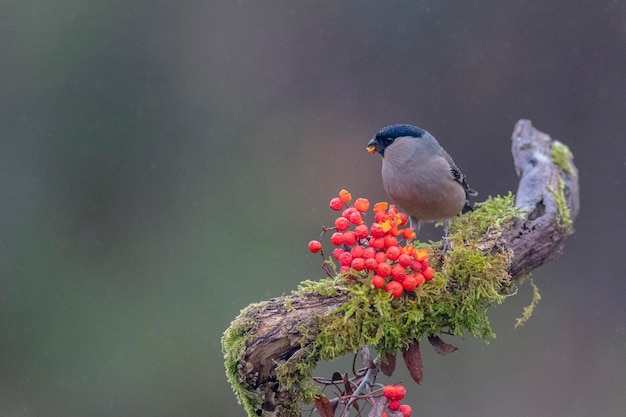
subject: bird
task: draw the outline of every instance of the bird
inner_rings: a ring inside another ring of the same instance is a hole
[[[447,251],[450,218],[473,209],[468,200],[470,196],[476,196],[477,192],[469,187],[465,177],[450,156],[430,133],[420,127],[408,124],[394,124],[382,128],[368,143],[366,148],[371,154],[379,153],[382,158],[382,179],[384,189],[393,202],[409,215],[410,224],[417,236],[422,223],[444,221],[443,252]]]

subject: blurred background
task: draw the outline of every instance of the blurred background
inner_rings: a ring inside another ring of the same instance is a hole
[[[0,416],[244,416],[224,376],[220,335],[247,304],[291,292],[301,280],[323,278],[319,257],[308,254],[307,243],[335,218],[327,203],[343,187],[374,202],[386,199],[379,174],[381,160],[365,151],[367,140],[383,126],[400,122],[416,124],[436,135],[483,198],[517,189],[517,181],[510,154],[510,138],[515,121],[522,118],[570,146],[581,174],[582,210],[562,257],[532,274],[544,297],[525,328],[512,329],[532,295],[529,285],[490,314],[498,338],[487,345],[472,339],[446,339],[462,349],[444,358],[424,348],[425,382],[417,388],[402,371],[389,382],[404,381],[416,416],[559,416],[622,415],[626,407],[626,291],[625,222],[626,196],[626,3],[621,1],[449,1],[346,2],[56,1],[0,1]],[[424,236],[436,238],[440,230],[430,228]],[[344,370],[331,364],[319,371]]]

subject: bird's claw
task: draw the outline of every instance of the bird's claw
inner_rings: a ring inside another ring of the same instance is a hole
[[[443,255],[450,249],[451,249],[448,237],[446,236],[445,235],[442,239],[441,254]]]

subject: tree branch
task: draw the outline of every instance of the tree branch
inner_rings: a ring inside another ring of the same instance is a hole
[[[226,360],[227,374],[239,399],[250,416],[299,416],[298,405],[307,389],[307,373],[321,357],[316,350],[316,337],[323,329],[323,319],[336,312],[350,299],[351,293],[338,286],[333,292],[301,292],[252,305],[245,309],[226,332],[222,341]],[[574,231],[572,225],[579,211],[578,173],[568,148],[544,133],[537,131],[528,120],[521,120],[516,123],[512,137],[512,150],[515,168],[520,178],[515,205],[523,212],[521,218],[511,219],[500,227],[488,228],[478,239],[475,245],[486,256],[496,252],[508,257],[505,264],[510,281],[514,281],[561,254],[564,239]],[[281,376],[281,366],[290,363],[291,377]],[[301,374],[302,380],[293,379],[294,369]],[[444,257],[443,264],[450,261]]]
[[[521,120],[516,123],[512,137],[512,150],[516,171],[520,178],[515,205],[527,213],[525,219],[519,221],[505,238],[514,254],[510,272],[514,279],[521,276],[559,256],[562,250],[564,239],[573,232],[571,225],[577,216],[580,208],[579,197],[578,171],[573,162],[573,158],[566,146],[534,128],[529,120]],[[569,219],[562,219],[563,203],[569,212]],[[562,197],[558,194],[562,189]]]

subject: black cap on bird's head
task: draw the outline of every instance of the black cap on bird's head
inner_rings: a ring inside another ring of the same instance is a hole
[[[377,152],[381,154],[384,158],[384,152],[385,148],[392,144],[396,138],[408,136],[419,138],[423,136],[425,132],[424,130],[416,126],[407,124],[393,124],[395,125],[390,125],[383,128],[368,142],[367,151],[373,154]]]

